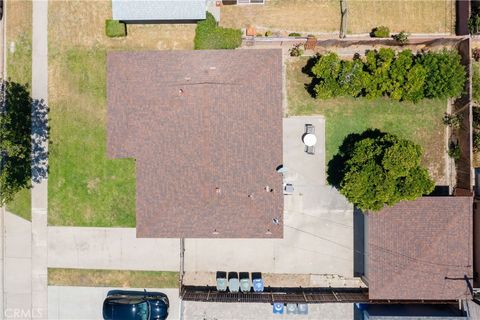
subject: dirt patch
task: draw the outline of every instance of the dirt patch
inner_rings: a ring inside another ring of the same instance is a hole
[[[453,33],[455,20],[455,0],[418,0],[414,1],[408,0],[387,1],[377,0],[357,0],[348,2],[348,33],[368,33],[373,28],[380,25],[388,26],[391,32],[399,32],[403,30],[415,33]],[[340,25],[340,2],[333,0],[270,0],[265,5],[235,6],[223,6],[221,10],[221,25],[227,27],[244,28],[250,25],[263,28],[269,28],[273,31],[280,30],[287,30],[291,32],[316,33],[329,32],[338,32]]]
[[[32,26],[32,0],[14,0],[12,1],[6,1],[6,6],[8,18],[7,23],[7,40],[11,41],[20,35],[26,32],[31,34]]]

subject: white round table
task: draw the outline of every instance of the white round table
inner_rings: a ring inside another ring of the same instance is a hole
[[[316,144],[317,140],[316,136],[314,134],[308,133],[310,134],[306,134],[303,138],[303,141],[306,146],[314,146]]]

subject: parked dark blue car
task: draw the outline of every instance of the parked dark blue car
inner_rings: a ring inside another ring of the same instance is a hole
[[[167,319],[168,314],[169,302],[168,298],[165,294],[158,292],[136,291],[112,290],[108,292],[103,304],[103,318],[106,320],[163,320]]]

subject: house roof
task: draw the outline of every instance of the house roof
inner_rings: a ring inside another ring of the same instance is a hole
[[[137,237],[278,238],[283,236],[283,205],[282,176],[275,170],[282,162],[282,66],[281,49],[257,50],[113,52],[108,55],[108,77],[107,84],[108,106],[108,155],[115,158],[132,157],[136,159],[136,191]]]
[[[423,197],[413,201],[403,201],[392,207],[386,207],[378,213],[369,213],[367,220],[367,231],[366,235],[368,239],[366,251],[367,261],[367,272],[366,277],[368,282],[370,299],[413,300],[451,300],[460,299],[468,294],[467,283],[462,278],[466,275],[471,278],[473,272],[472,267],[473,244],[472,197]]]
[[[112,19],[125,21],[172,20],[200,20],[206,18],[206,0],[112,0]]]

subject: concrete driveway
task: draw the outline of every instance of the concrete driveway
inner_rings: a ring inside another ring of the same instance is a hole
[[[136,228],[97,228],[75,227],[55,227],[49,226],[48,231],[48,267],[57,268],[111,269],[118,270],[148,270],[179,271],[179,265],[180,239],[145,239],[136,238]]]
[[[103,302],[108,291],[116,288],[79,287],[57,286],[48,286],[48,319],[53,320],[67,320],[71,319],[86,320],[96,320],[103,319],[102,312]],[[148,291],[159,291],[167,294],[170,302],[169,315],[168,319],[179,319],[180,303],[178,289],[160,289],[148,289]],[[138,290],[143,291],[143,288],[132,288],[134,289],[122,288],[126,290]]]
[[[325,120],[321,117],[290,117],[283,120],[284,166],[288,171],[284,175],[284,181],[294,185],[294,194],[285,196],[284,229],[284,239],[185,239],[185,268],[186,272],[223,270],[228,271],[257,271],[275,273],[294,273],[339,275],[348,278],[353,277],[353,207],[334,189],[325,184]],[[307,123],[314,124],[317,138],[315,155],[305,154],[302,138]]]

